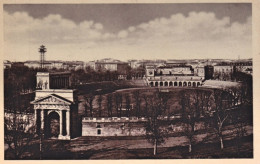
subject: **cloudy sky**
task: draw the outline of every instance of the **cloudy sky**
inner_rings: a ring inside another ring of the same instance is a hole
[[[78,60],[87,61],[110,57],[122,60],[133,59],[165,59],[214,58],[223,59],[248,58],[252,58],[252,19],[251,21],[252,11],[251,4],[242,4],[102,4],[56,5],[4,5],[4,58],[13,61],[39,60],[38,47],[43,44],[47,47],[46,60]]]

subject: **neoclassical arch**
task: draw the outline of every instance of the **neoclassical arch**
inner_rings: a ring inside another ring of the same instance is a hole
[[[196,87],[196,82],[193,82],[193,87]]]
[[[179,86],[182,86],[182,82],[179,82]]]
[[[150,86],[153,87],[153,82],[150,82]]]
[[[155,82],[155,86],[157,87],[158,86],[158,82]]]
[[[178,83],[176,82],[174,82],[174,86],[178,86]]]
[[[188,82],[188,86],[190,87],[191,86],[191,82]]]
[[[183,83],[184,88],[186,85],[187,87],[187,82],[186,81],[184,82]]]
[[[164,82],[164,86],[168,86],[168,82],[166,82],[168,81]]]
[[[66,140],[71,138],[71,110],[74,106],[71,106],[73,102],[63,97],[59,96],[55,94],[52,94],[36,99],[32,102],[34,109],[35,113],[36,131],[38,133],[42,131],[43,132],[45,137],[54,137],[60,139],[66,139]]]
[[[201,85],[200,82],[197,82],[197,86],[200,86]]]
[[[173,86],[173,82],[171,80],[169,83],[169,86]]]

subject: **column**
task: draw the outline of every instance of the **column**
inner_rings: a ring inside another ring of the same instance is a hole
[[[57,88],[60,88],[60,78],[58,76],[57,81],[57,85],[58,83],[57,87],[58,86]]]
[[[66,86],[65,81],[66,80],[64,76],[63,78],[63,88],[67,88],[64,86]]]
[[[66,89],[68,85],[67,84],[67,79],[65,77],[65,87]]]
[[[63,119],[62,115],[62,111],[59,111],[60,117],[60,136],[64,135],[63,134],[62,131],[63,127],[62,126],[63,124],[62,117]]]
[[[44,128],[44,110],[42,109],[40,109],[41,115],[41,130],[45,129]]]
[[[37,126],[37,109],[34,109],[34,122],[36,127]],[[35,106],[35,105],[34,105]],[[35,107],[34,107],[35,108]]]
[[[35,120],[36,132],[38,133],[40,129],[40,128],[41,124],[40,126],[38,122],[39,122],[38,118],[39,120],[38,115],[38,110],[40,109],[35,109],[34,113],[35,111]]]
[[[60,82],[61,84],[61,88],[63,88],[63,79],[62,76],[60,80],[62,80]]]
[[[70,136],[70,111],[66,111],[66,126],[67,136]]]

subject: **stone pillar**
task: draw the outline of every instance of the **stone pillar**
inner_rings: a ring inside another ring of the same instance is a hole
[[[37,115],[38,117],[37,113],[39,112],[36,112],[40,109],[34,109],[34,115],[35,113],[34,117],[35,121],[34,119],[35,127],[36,127],[35,131],[38,132],[38,126],[40,125],[37,124],[38,120],[36,119],[38,119]]]
[[[34,118],[35,126],[37,126],[37,109],[34,109]],[[35,108],[35,107],[34,106],[34,108]]]
[[[60,136],[63,136],[62,130],[63,128],[63,124],[62,117],[63,119],[62,115],[62,111],[59,111],[60,117]]]
[[[44,110],[42,109],[40,109],[41,115],[41,128],[43,131],[44,127]]]
[[[64,79],[65,78],[61,77],[61,83],[62,89],[64,86]]]
[[[70,136],[70,111],[66,111],[66,126],[67,136]]]
[[[67,78],[63,77],[63,88],[66,88],[66,79]]]

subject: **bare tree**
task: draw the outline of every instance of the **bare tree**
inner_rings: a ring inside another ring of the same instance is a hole
[[[130,115],[131,104],[131,100],[129,94],[126,94],[125,96],[126,106],[126,111],[127,113],[126,114],[128,118]]]
[[[205,110],[203,111],[209,112],[211,108],[212,104],[212,92],[211,91],[208,91],[204,92],[204,99],[203,97],[205,105]]]
[[[206,102],[207,104],[206,100],[207,92],[208,91],[202,90],[200,92],[200,98],[199,96],[200,102],[200,107],[201,113],[200,111],[201,115],[202,116],[203,116],[204,118],[206,109]]]
[[[140,115],[141,101],[141,97],[140,90],[135,90],[133,93],[134,98],[135,102],[136,117],[139,117]]]
[[[233,133],[234,131],[236,142],[235,142],[237,149],[238,156],[240,154],[241,144],[241,139],[245,136],[247,132],[246,127],[247,123],[246,119],[247,120],[245,112],[243,109],[244,108],[241,108],[235,111],[233,111],[231,116],[232,122],[234,126]]]
[[[225,101],[225,94],[226,94],[223,90],[215,89],[213,92],[215,107],[214,114],[213,112],[213,116],[211,119],[211,123],[210,121],[211,127],[215,130],[215,134],[216,134],[220,142],[220,148],[222,149],[224,148],[223,137],[223,133],[222,135],[223,130],[223,126],[229,115],[228,110],[225,106],[223,102]]]
[[[108,116],[111,117],[112,116],[113,102],[113,95],[112,94],[108,94],[107,97],[107,111],[108,109],[107,113],[108,111]]]
[[[170,98],[170,95],[167,93],[163,92],[159,92],[159,99],[162,106],[162,111],[163,109],[164,114],[169,115],[169,111],[167,111],[168,107],[167,109],[168,102]]]
[[[84,107],[84,116],[87,117],[88,115],[88,108],[89,108],[87,103],[85,101],[83,105]]]
[[[151,103],[150,102],[149,115],[148,120],[146,126],[146,137],[150,143],[152,143],[154,147],[154,153],[152,154],[156,155],[157,153],[157,146],[164,142],[165,137],[167,136],[167,132],[162,127],[162,120],[158,117],[161,115],[162,111],[162,107],[159,101],[157,100],[159,100],[158,93],[156,96],[155,94]]]
[[[102,107],[102,102],[103,98],[101,94],[99,94],[98,97],[97,102],[98,100],[98,108],[99,112],[97,113],[99,113],[99,117],[101,117]]]
[[[22,158],[22,157],[30,145],[30,144],[37,136],[35,133],[35,125],[32,124],[30,125],[29,117],[27,120],[23,119],[25,115],[23,114],[12,113],[12,117],[5,117],[4,128],[4,140],[8,147],[9,152],[13,153],[15,159],[19,159]]]
[[[196,90],[191,91],[190,93],[191,97],[190,98],[193,103],[193,105],[195,109],[195,113],[193,113],[197,116],[195,117],[200,117],[202,112],[201,111],[201,98],[200,100],[201,95],[201,91],[196,89]]]
[[[117,113],[117,117],[121,117],[122,111],[122,100],[123,102],[122,94],[118,93],[116,93],[115,96],[115,105]]]
[[[194,105],[192,101],[192,100],[194,92],[184,92],[186,93],[181,93],[185,95],[180,96],[182,97],[181,104],[182,102],[183,111],[186,114],[183,114],[182,120],[184,124],[184,135],[187,137],[189,146],[189,152],[193,151],[192,150],[192,146],[194,141],[195,129],[195,125],[198,119],[199,119],[199,115],[197,113],[197,105],[196,99]]]
[[[182,118],[185,118],[186,114],[185,110],[186,108],[186,102],[187,104],[186,99],[187,101],[186,96],[187,98],[188,94],[186,94],[185,90],[182,90],[180,93],[180,102],[179,102],[181,106],[181,112]]]
[[[149,95],[143,94],[143,96],[142,96],[145,102],[145,117],[148,117],[148,113],[150,101],[151,101],[151,97],[147,96]]]
[[[87,105],[88,109],[89,107],[90,113],[90,117],[93,117],[93,101],[95,96],[94,95],[90,93],[91,94],[89,94],[85,96],[84,97],[86,101]]]
[[[238,105],[242,102],[238,102],[242,99],[240,98],[242,94],[241,91],[242,89],[239,87],[231,87],[227,89],[227,92],[231,95],[229,96],[231,99],[230,106],[233,106]]]

